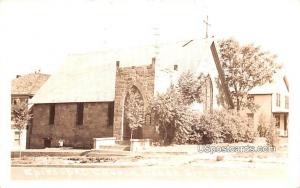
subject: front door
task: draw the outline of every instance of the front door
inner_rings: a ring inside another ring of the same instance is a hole
[[[51,139],[49,138],[44,138],[44,148],[50,148],[51,146]]]

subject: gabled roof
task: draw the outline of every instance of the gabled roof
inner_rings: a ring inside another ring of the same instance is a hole
[[[23,76],[19,76],[13,80],[12,79],[11,86],[11,94],[14,95],[33,95],[37,93],[37,92],[41,87],[48,79],[51,76],[47,74],[37,73],[32,73]]]
[[[273,76],[273,80],[270,82],[263,84],[265,85],[255,87],[249,91],[249,94],[255,95],[256,94],[265,94],[282,93],[287,93],[289,92],[289,88],[286,75],[283,75],[283,72],[278,72]]]
[[[53,75],[39,91],[30,102],[35,104],[40,103],[60,103],[83,102],[97,102],[114,101],[115,97],[116,61],[120,61],[120,67],[147,65],[151,64],[152,57],[156,57],[155,66],[155,87],[160,84],[164,84],[163,88],[169,86],[163,83],[168,82],[165,78],[170,78],[164,74],[178,73],[187,69],[193,70],[197,73],[205,71],[209,64],[215,66],[210,46],[212,41],[200,39],[201,40],[194,40],[188,44],[184,41],[174,43],[160,44],[159,53],[155,53],[153,46],[146,46],[128,49],[111,49],[92,53],[73,55],[69,56],[66,61],[57,74]],[[178,65],[180,71],[174,71],[174,65]],[[156,87],[156,91],[162,89]]]
[[[97,52],[99,53],[88,54],[72,55],[67,58],[67,60],[60,69],[58,73],[54,74],[43,86],[32,99],[28,103],[60,103],[83,102],[95,102],[114,101],[115,89],[115,62],[114,58],[110,56],[104,52]]]

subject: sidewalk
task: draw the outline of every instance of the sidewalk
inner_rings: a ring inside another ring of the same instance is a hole
[[[287,165],[287,139],[283,139],[278,148],[276,148],[276,152],[237,152],[233,153],[225,152],[219,152],[211,153],[199,152],[197,145],[182,145],[160,146],[153,146],[141,152],[134,152],[119,150],[83,150],[67,148],[57,148],[33,149],[22,151],[22,159],[17,158],[19,151],[12,151],[12,166],[32,166],[39,167],[43,166],[66,167],[101,167],[105,168],[107,167],[114,168],[115,166],[120,167],[160,166],[184,166],[188,165],[193,166],[202,166],[214,164],[218,166],[228,166],[229,164],[235,166],[250,166],[263,165],[267,166],[278,165]],[[238,143],[230,144],[230,146],[239,146],[248,145],[257,146],[266,144],[259,139],[259,142],[251,143]],[[222,144],[215,144],[211,146],[227,146],[228,144],[224,143]]]

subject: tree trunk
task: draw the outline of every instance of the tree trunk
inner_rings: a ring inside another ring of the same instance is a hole
[[[236,100],[237,102],[237,112],[241,111],[240,110],[240,102],[238,96]]]
[[[133,130],[131,128],[131,141],[133,137]]]

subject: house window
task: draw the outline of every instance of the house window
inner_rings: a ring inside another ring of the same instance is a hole
[[[14,140],[17,145],[20,145],[20,131],[15,131]]]
[[[276,106],[279,107],[280,107],[280,94],[277,93],[276,96]]]
[[[289,107],[289,97],[287,96],[285,96],[285,108],[288,109]]]
[[[109,104],[108,102],[108,127],[112,127],[113,125],[114,111],[114,102],[110,102]]]
[[[84,103],[77,103],[77,111],[76,124],[79,126],[83,125],[83,115],[84,107]]]
[[[53,125],[54,124],[55,116],[55,104],[50,104],[49,115],[49,125]]]

